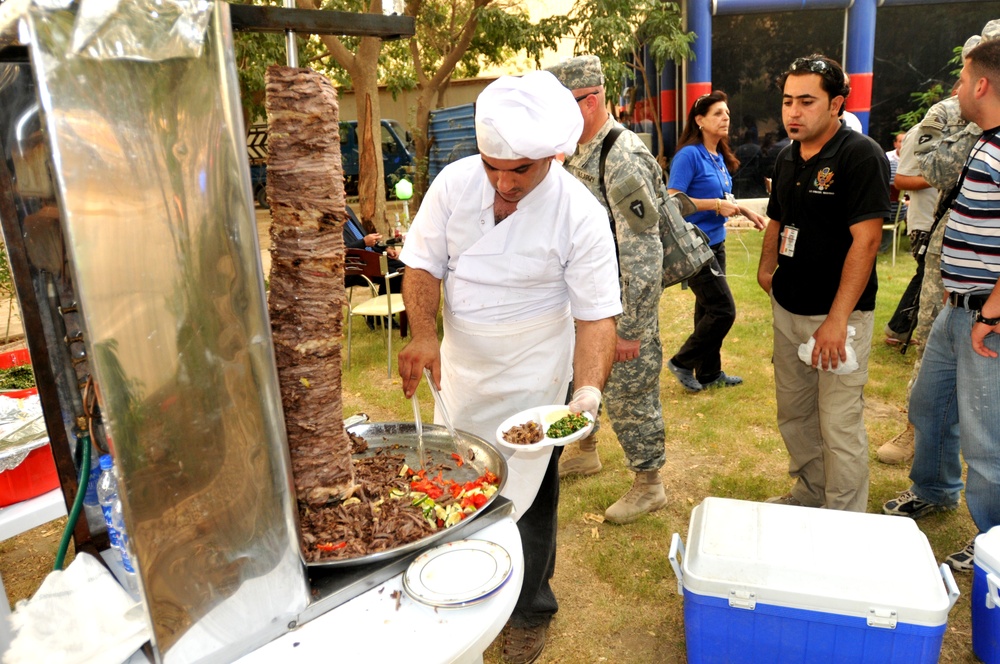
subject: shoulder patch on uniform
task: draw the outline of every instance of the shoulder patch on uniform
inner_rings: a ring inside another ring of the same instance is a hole
[[[636,199],[629,204],[629,208],[636,216],[640,218],[644,218],[645,211],[643,201],[640,199]]]
[[[930,134],[923,134],[919,136],[918,141],[919,144],[923,144],[929,141],[933,138]]]

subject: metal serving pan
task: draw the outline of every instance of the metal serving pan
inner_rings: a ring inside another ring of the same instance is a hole
[[[469,433],[460,431],[456,442],[443,426],[423,424],[424,451],[428,468],[441,463],[447,464],[455,469],[445,473],[445,478],[460,482],[475,480],[487,470],[493,472],[499,479],[499,489],[484,506],[453,527],[441,529],[421,539],[387,550],[349,559],[312,562],[307,563],[309,568],[317,567],[324,568],[363,565],[391,559],[430,546],[450,533],[455,532],[474,519],[496,501],[505,485],[507,477],[507,462],[503,455],[490,443]],[[363,437],[368,443],[368,450],[360,456],[367,456],[382,448],[390,448],[394,454],[403,453],[406,462],[411,468],[419,469],[418,442],[415,423],[390,422],[386,423],[365,423],[347,427],[350,433]],[[464,465],[457,467],[451,453],[459,453],[464,461]]]

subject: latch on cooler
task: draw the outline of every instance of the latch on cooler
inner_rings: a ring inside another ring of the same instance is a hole
[[[756,596],[754,592],[747,590],[740,590],[734,589],[729,591],[729,606],[732,608],[737,608],[750,610],[754,610],[756,605]]]
[[[882,608],[869,608],[868,612],[867,621],[868,626],[887,629],[895,629],[897,624],[897,611],[892,609]]]

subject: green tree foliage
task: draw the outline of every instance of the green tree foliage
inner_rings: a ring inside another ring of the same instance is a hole
[[[606,81],[605,86],[608,99],[617,99],[621,92],[622,84],[628,74],[640,77],[646,90],[652,89],[644,68],[644,51],[650,54],[658,70],[662,70],[668,60],[678,61],[694,57],[690,47],[697,35],[683,31],[681,9],[677,3],[654,0],[577,0],[570,15],[576,29],[576,52],[598,55],[601,59]],[[659,154],[663,155],[663,140],[660,123],[654,123],[660,149]],[[657,118],[659,117],[658,98],[653,98]]]
[[[934,82],[931,86],[924,90],[911,93],[910,98],[917,107],[910,111],[901,114],[897,117],[901,131],[905,131],[918,124],[934,104],[950,96],[950,91],[938,82]],[[954,55],[948,64],[957,67],[950,73],[957,79],[960,74],[962,62],[961,54],[962,45],[954,48]]]
[[[453,77],[475,77],[483,67],[507,62],[518,53],[524,52],[537,63],[546,49],[555,49],[560,38],[570,32],[571,20],[565,16],[555,16],[533,24],[523,4],[493,0],[407,0],[405,13],[416,20],[415,38],[381,43],[378,50],[368,49],[363,58],[374,58],[375,62],[361,61],[361,46],[367,38],[299,36],[299,64],[325,73],[340,86],[359,90],[347,62],[353,53],[355,67],[370,68],[377,73],[377,81],[394,93],[415,89],[418,94],[413,122],[417,166],[414,203],[418,204],[426,185],[426,172],[429,149],[427,134],[430,109],[440,105],[441,96]],[[237,36],[237,55],[245,112],[250,120],[263,116],[264,74],[267,65],[285,62],[284,36],[244,34]],[[326,0],[320,8],[347,11],[377,13],[377,3],[365,4],[356,0]],[[374,163],[381,164],[380,144],[376,140]],[[299,7],[311,7],[313,0],[298,0]],[[363,169],[360,175],[363,180],[373,175]],[[358,118],[365,117],[359,106]],[[363,181],[358,189],[366,190]]]

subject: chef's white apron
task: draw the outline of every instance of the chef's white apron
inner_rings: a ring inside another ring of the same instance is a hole
[[[444,337],[441,348],[442,364],[442,395],[445,405],[457,428],[468,431],[492,443],[496,440],[497,428],[507,417],[536,406],[564,403],[572,372],[572,363],[575,335],[573,320],[568,305],[559,311],[516,323],[472,323],[444,313]],[[541,450],[509,452],[506,448],[499,448],[508,461],[508,476],[502,494],[514,503],[517,519],[530,507],[541,483],[552,452],[550,446]],[[443,423],[435,408],[435,424]]]

